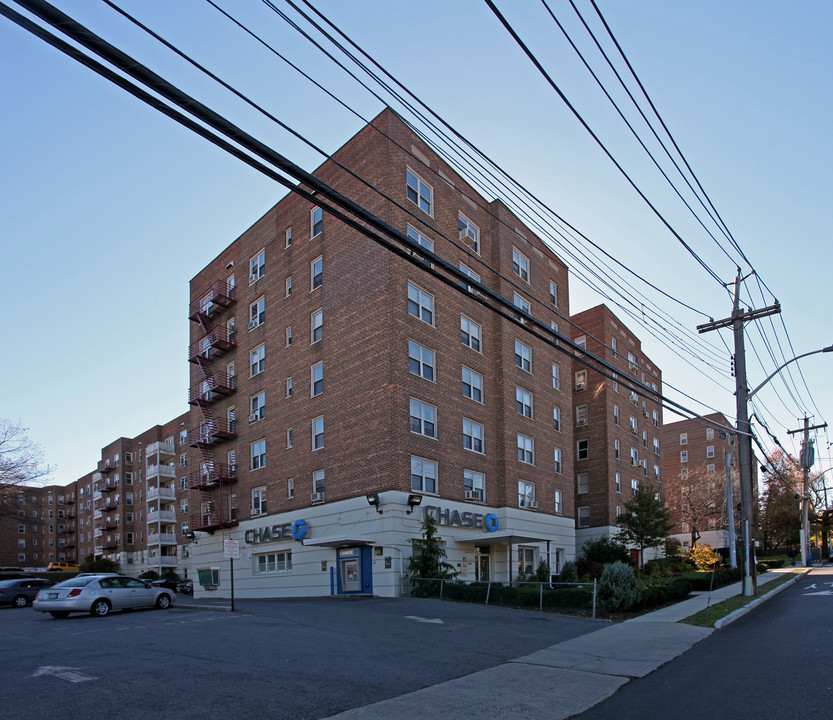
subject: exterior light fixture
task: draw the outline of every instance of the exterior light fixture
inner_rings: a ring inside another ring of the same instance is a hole
[[[405,514],[412,514],[415,508],[421,504],[422,500],[422,496],[415,494],[409,494],[407,500],[408,509]]]
[[[379,514],[383,512],[380,507],[380,497],[378,493],[372,493],[366,495],[366,499],[369,504],[374,507]]]

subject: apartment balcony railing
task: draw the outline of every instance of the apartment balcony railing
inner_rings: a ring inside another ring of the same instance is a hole
[[[147,493],[147,502],[160,501],[170,502],[176,500],[176,490],[171,487],[166,487],[149,487]]]
[[[150,465],[147,466],[147,474],[146,476],[148,481],[161,477],[164,478],[172,479],[176,477],[176,469],[173,465],[165,464],[156,464]]]
[[[235,288],[224,281],[220,280],[211,285],[207,290],[200,295],[199,299],[189,304],[189,320],[196,322],[203,322],[220,313],[235,302]]]
[[[176,453],[173,442],[159,441],[150,444],[146,449],[146,457],[149,457],[157,455],[161,456],[174,457]]]
[[[189,389],[188,403],[192,405],[201,406],[208,406],[222,399],[235,392],[236,388],[236,377],[233,375],[230,376],[225,373],[218,372],[201,381],[198,386]]]
[[[229,483],[237,481],[236,465],[215,463],[210,467],[206,468],[190,473],[188,477],[188,481],[189,487],[196,489],[208,489],[219,486],[222,483]]]
[[[115,501],[109,501],[103,504],[100,509],[104,512],[109,512],[117,510],[119,506],[119,503]]]
[[[116,482],[108,479],[107,481],[100,485],[101,492],[111,492],[117,490],[119,486]]]
[[[175,533],[153,533],[148,535],[148,545],[173,546],[177,544],[177,539]]]
[[[192,363],[199,363],[205,361],[210,361],[235,347],[235,342],[234,333],[229,333],[226,327],[222,326],[213,329],[206,335],[189,346],[188,357],[188,361]]]
[[[151,562],[149,562],[149,566],[156,567],[164,567],[171,568],[177,566],[177,556],[162,556],[160,557],[153,558]]]
[[[216,418],[202,423],[199,427],[189,430],[189,446],[194,447],[206,447],[237,437],[236,425],[236,421],[222,418]]]
[[[153,510],[147,512],[147,523],[150,524],[159,522],[176,523],[176,512],[173,510]]]

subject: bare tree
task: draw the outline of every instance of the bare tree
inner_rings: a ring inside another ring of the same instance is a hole
[[[726,494],[726,486],[725,473],[709,472],[705,466],[690,471],[681,483],[680,512],[680,520],[689,526],[692,546],[699,540],[701,531],[709,529],[721,529],[726,522],[728,509],[725,504]],[[733,494],[735,498],[739,497],[737,474],[734,470],[732,474]]]
[[[41,447],[29,438],[28,429],[19,424],[6,419],[0,419],[0,516],[16,515],[18,486],[43,484],[48,478],[53,469],[45,464]]]

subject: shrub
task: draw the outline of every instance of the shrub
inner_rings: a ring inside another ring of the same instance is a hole
[[[655,578],[658,578],[668,576],[671,572],[670,567],[672,563],[664,562],[661,560],[651,560],[646,563],[643,571],[644,575]]]
[[[159,579],[159,575],[157,571],[153,570],[149,570],[137,576],[141,579],[151,581]]]
[[[698,543],[693,545],[689,553],[689,558],[696,564],[697,568],[703,570],[712,568],[719,562],[720,558],[710,546],[706,544],[700,544]]]
[[[565,583],[575,583],[579,582],[579,577],[575,562],[568,561],[564,565],[560,577],[560,582]]]
[[[665,556],[668,558],[677,557],[682,554],[682,546],[679,540],[670,537],[665,539]]]
[[[624,544],[616,539],[603,536],[595,539],[587,540],[583,546],[583,556],[589,560],[602,565],[615,562],[619,562],[630,563],[630,554]]]
[[[603,568],[595,562],[586,558],[578,558],[575,563],[577,572],[582,582],[592,582],[593,579],[598,579]]]
[[[637,589],[635,573],[631,566],[623,562],[615,562],[605,566],[601,576],[598,592],[598,598],[603,607],[610,611],[627,610],[637,601]]]
[[[770,559],[764,561],[760,563],[766,566],[770,569],[780,568],[785,564],[783,559]]]

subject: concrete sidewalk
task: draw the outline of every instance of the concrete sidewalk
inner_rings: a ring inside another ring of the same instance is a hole
[[[700,593],[687,600],[558,644],[498,666],[377,703],[343,712],[329,719],[388,720],[395,717],[399,719],[444,720],[453,715],[469,717],[483,716],[512,718],[516,720],[559,720],[580,713],[607,698],[632,678],[643,677],[686,651],[712,633],[713,629],[684,624],[679,621],[723,600],[742,593],[742,583],[736,583],[708,593]],[[767,572],[757,578],[760,586],[791,568]],[[790,585],[786,583],[754,601],[756,605]],[[745,608],[724,619],[723,624],[749,611]]]

